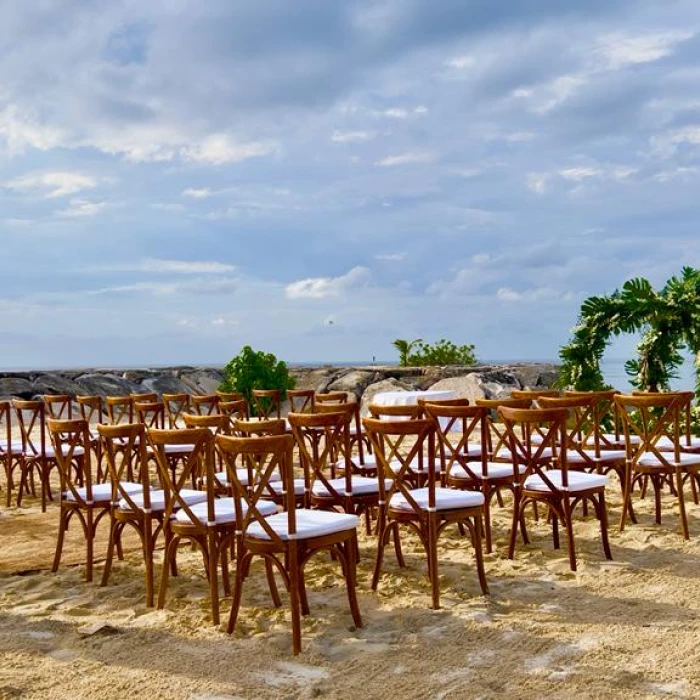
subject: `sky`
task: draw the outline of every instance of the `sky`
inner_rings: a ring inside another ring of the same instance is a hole
[[[611,292],[630,277],[643,276],[659,287],[685,265],[700,266],[700,59],[700,4],[695,0],[440,0],[294,0],[35,0],[5,0],[0,12],[0,369],[226,363],[246,343],[291,362],[391,360],[394,338],[473,343],[481,360],[554,358],[569,337],[583,299]],[[608,352],[630,356],[635,342],[626,338]]]

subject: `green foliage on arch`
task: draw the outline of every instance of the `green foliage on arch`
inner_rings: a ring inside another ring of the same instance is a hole
[[[684,267],[679,277],[675,276],[669,279],[661,290],[656,291],[646,278],[636,278],[629,280],[618,290],[607,296],[593,296],[583,301],[578,322],[574,329],[571,341],[560,349],[562,364],[559,377],[559,385],[580,390],[598,390],[606,387],[600,368],[600,361],[612,337],[625,333],[642,332],[642,338],[637,347],[638,356],[625,364],[633,386],[639,389],[655,391],[667,389],[683,360],[682,351],[687,350],[693,355],[696,375],[696,394],[700,395],[700,270],[690,267]]]

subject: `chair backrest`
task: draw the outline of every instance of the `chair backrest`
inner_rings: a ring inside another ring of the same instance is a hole
[[[541,397],[548,397],[552,398],[561,396],[561,391],[557,389],[549,389],[543,388],[541,389],[526,389],[520,390],[514,388],[511,392],[511,398],[516,399],[528,399],[532,401],[535,401]]]
[[[263,529],[275,547],[284,548],[286,543],[269,524],[259,509],[260,502],[270,495],[271,481],[281,478],[284,509],[287,515],[287,525],[288,541],[294,542],[296,531],[296,510],[293,465],[293,452],[294,440],[291,434],[260,437],[237,437],[219,436],[215,440],[226,464],[229,482],[233,487],[234,502],[236,510],[236,530],[244,536],[250,526],[255,523]],[[241,479],[239,463],[243,464],[247,474],[247,479]]]
[[[387,406],[376,404],[371,404],[368,408],[370,414],[372,418],[383,419],[421,419],[423,416],[423,406],[419,404],[415,404],[392,406]]]
[[[44,403],[47,418],[60,419],[70,419],[73,417],[72,412],[72,396],[65,394],[55,395],[46,394],[41,397]]]
[[[202,415],[186,413],[182,415],[186,428],[208,428],[215,436],[221,434],[227,435],[231,434],[232,428],[230,417],[224,414]]]
[[[103,416],[103,400],[101,395],[79,395],[75,397],[79,410],[81,418],[85,419],[89,423],[101,423]]]
[[[488,458],[491,461],[497,461],[502,459],[500,455],[504,452],[509,453],[509,442],[505,428],[502,424],[498,409],[503,406],[513,408],[530,408],[532,404],[531,399],[524,399],[503,398],[499,399],[476,399],[476,406],[488,409],[487,418],[487,443],[486,443]],[[510,461],[510,455],[507,460]]]
[[[248,420],[249,416],[248,403],[244,398],[239,400],[231,401],[220,401],[218,405],[220,413],[226,416],[231,420],[235,419],[244,420]]]
[[[24,454],[31,456],[44,456],[46,452],[46,425],[45,406],[43,401],[14,399],[12,402],[18,422],[20,428]]]
[[[165,407],[163,403],[159,401],[134,401],[134,408],[136,422],[142,423],[148,428],[165,429]]]
[[[288,390],[287,394],[290,404],[290,412],[297,413],[313,413],[315,410],[315,390]]]
[[[105,407],[109,424],[114,425],[118,425],[126,423],[133,423],[133,404],[130,396],[105,396]]]
[[[162,429],[148,429],[148,442],[152,445],[162,487],[165,493],[165,502],[164,521],[171,519],[176,511],[184,510],[192,525],[205,532],[208,524],[202,523],[193,513],[185,498],[180,493],[186,488],[191,488],[191,484],[205,484],[207,494],[207,522],[215,523],[214,501],[215,497],[214,436],[208,428],[187,428],[178,430]],[[166,446],[186,446],[190,448],[186,454],[178,463],[178,472],[173,471],[167,457]]]
[[[459,465],[465,471],[467,476],[475,482],[479,481],[478,475],[472,468],[477,460],[470,459],[469,446],[478,442],[482,449],[480,449],[479,470],[484,476],[488,476],[487,440],[488,423],[487,419],[488,411],[486,407],[425,403],[424,408],[427,418],[433,420],[436,430],[438,451],[446,478],[449,478],[454,467]]]
[[[129,396],[133,404],[137,403],[154,402],[159,400],[158,394],[155,392],[145,392],[143,393],[130,393]]]
[[[193,412],[200,415],[211,415],[219,412],[218,407],[220,400],[219,396],[215,394],[200,395],[192,394],[190,399]]]
[[[656,394],[628,395],[619,394],[615,396],[615,402],[619,409],[623,425],[628,462],[633,466],[650,453],[665,467],[672,468],[674,463],[680,463],[681,441],[681,426],[686,397],[675,393],[660,393]],[[665,439],[671,441],[672,451],[661,450],[657,444]]]
[[[260,389],[251,389],[251,395],[254,411],[257,417],[263,419],[269,419],[273,417],[280,418],[281,414],[282,391],[275,389],[268,390]]]
[[[102,454],[107,466],[108,473],[112,487],[112,502],[117,503],[122,499],[126,501],[129,509],[136,513],[142,509],[148,513],[151,507],[150,478],[148,466],[148,456],[146,448],[146,426],[142,423],[111,425],[98,424],[97,428],[102,448]],[[137,477],[142,486],[142,505],[137,505],[133,498],[133,492],[129,489],[124,488],[123,482],[133,482]]]
[[[342,391],[330,391],[328,392],[316,392],[315,397],[315,403],[323,403],[340,404],[348,402],[348,392]]]
[[[568,488],[568,482],[566,425],[569,413],[567,408],[534,409],[530,408],[513,408],[501,406],[498,411],[503,421],[509,443],[509,447],[514,463],[524,465],[523,472],[516,470],[523,482],[531,475],[538,475],[552,492],[560,492],[562,488],[557,488],[547,475],[547,467],[558,468],[562,471],[561,485],[564,489]]]
[[[615,394],[621,393],[614,389],[609,390],[591,391],[566,390],[563,397],[589,397],[595,400],[595,418],[598,428],[600,449],[613,449],[617,447],[623,432],[621,420],[614,400]],[[611,441],[610,435],[614,436]]]
[[[222,391],[218,390],[214,393],[219,397],[220,402],[229,402],[236,401],[245,400],[245,396],[243,393],[234,391],[230,392]]]
[[[680,404],[680,437],[683,443],[689,448],[692,444],[692,403],[695,397],[695,393],[691,391],[669,391],[659,392],[633,391],[631,395],[651,396],[672,394],[677,396]]]
[[[55,453],[60,476],[62,500],[70,495],[79,505],[88,506],[93,505],[93,486],[96,481],[96,475],[92,473],[92,465],[90,445],[90,436],[88,424],[84,419],[48,419],[48,428]]]
[[[569,417],[566,424],[567,442],[567,447],[570,452],[574,452],[583,460],[584,464],[590,467],[596,467],[596,459],[601,457],[600,430],[597,412],[598,400],[591,396],[581,395],[577,396],[551,397],[539,397],[538,402],[539,407],[543,409],[557,408],[566,409]],[[594,457],[590,457],[590,447],[593,447]]]
[[[190,395],[186,393],[181,393],[169,394],[163,393],[162,398],[168,422],[168,427],[174,429],[178,427],[178,422],[181,421],[183,414],[189,411],[190,405]]]
[[[429,419],[383,420],[375,418],[363,418],[363,426],[372,446],[378,468],[379,502],[388,505],[394,495],[401,494],[415,512],[420,513],[421,509],[411,494],[411,488],[414,481],[414,465],[420,465],[425,458],[427,462],[427,468],[428,508],[435,508],[435,488],[436,484],[434,439],[435,433],[435,423]]]
[[[292,429],[292,433],[299,451],[300,460],[306,476],[306,482],[311,485],[312,493],[314,483],[320,482],[332,499],[339,500],[352,493],[352,468],[350,460],[350,440],[349,429],[353,416],[349,411],[338,411],[329,413],[289,413],[287,417]],[[344,487],[341,491],[330,483],[336,462],[341,456],[344,460]]]
[[[279,435],[286,432],[286,425],[284,419],[274,419],[257,421],[253,420],[244,420],[234,419],[233,422],[234,433],[239,436],[262,436]]]
[[[465,398],[458,398],[440,399],[432,400],[429,398],[418,398],[417,404],[424,407],[427,404],[431,404],[437,406],[469,406],[469,400]]]
[[[11,463],[13,452],[12,427],[11,424],[11,405],[10,401],[0,401],[0,461],[5,462],[5,460],[9,460],[7,463],[8,468]],[[10,488],[9,482],[6,488]]]

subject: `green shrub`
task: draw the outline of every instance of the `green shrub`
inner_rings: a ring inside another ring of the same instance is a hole
[[[393,344],[401,352],[400,362],[401,366],[432,366],[455,365],[471,365],[476,364],[475,346],[466,344],[459,346],[445,339],[441,339],[433,344],[424,343],[421,339],[408,343],[398,338]]]
[[[240,392],[245,396],[252,410],[251,391],[255,389],[279,389],[282,393],[282,400],[286,399],[286,390],[294,388],[295,380],[289,373],[286,363],[278,360],[274,354],[257,351],[246,345],[224,368],[224,379],[221,383],[219,389],[228,392]]]

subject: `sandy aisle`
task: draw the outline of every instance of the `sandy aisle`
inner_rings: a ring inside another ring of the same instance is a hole
[[[369,581],[375,550],[374,539],[362,536],[359,599],[366,627],[355,631],[334,565],[324,555],[307,569],[312,616],[304,621],[304,653],[292,658],[288,610],[272,608],[260,569],[254,570],[245,590],[241,622],[234,638],[212,627],[201,559],[187,548],[180,549],[180,578],[172,579],[165,611],[153,611],[144,606],[141,559],[134,546],[124,562],[116,562],[110,587],[84,583],[82,566],[63,566],[58,574],[49,573],[57,522],[55,506],[44,516],[32,500],[21,510],[5,511],[0,519],[0,698],[125,698],[129,693],[151,698],[379,698],[543,697],[624,698],[628,697],[700,697],[700,597],[697,592],[700,569],[700,507],[690,505],[691,541],[680,538],[675,508],[667,498],[661,528],[652,524],[650,499],[637,506],[642,524],[612,534],[613,562],[604,561],[594,521],[580,522],[576,530],[581,571],[571,574],[564,551],[554,553],[545,523],[532,526],[532,546],[519,546],[514,562],[503,558],[509,510],[495,509],[496,552],[485,559],[492,596],[481,597],[468,546],[454,531],[446,534],[440,554],[443,610],[431,612],[424,559],[412,538],[405,546],[410,569],[399,570],[389,550],[378,594],[370,592]],[[69,530],[66,562],[81,560],[79,530]],[[619,516],[618,484],[610,484],[611,522]],[[85,635],[94,623],[108,623],[112,628]],[[222,618],[227,618],[230,600],[222,600]]]

